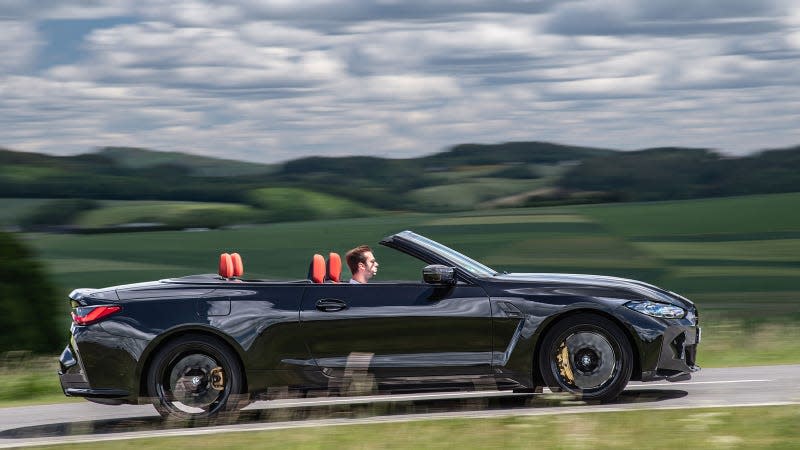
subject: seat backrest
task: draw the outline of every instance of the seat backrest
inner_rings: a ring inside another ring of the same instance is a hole
[[[230,254],[226,253],[222,253],[220,256],[219,265],[219,275],[223,278],[230,278],[234,276],[234,267],[232,259]]]
[[[240,254],[236,253],[231,253],[231,257],[233,268],[233,277],[241,277],[243,274],[243,262]]]
[[[326,279],[334,283],[339,283],[341,274],[342,264],[341,258],[339,254],[334,252],[330,252],[327,262],[326,271]]]
[[[311,262],[309,268],[308,278],[314,283],[323,283],[325,276],[326,268],[325,264],[325,260],[323,256],[319,254],[314,254]]]

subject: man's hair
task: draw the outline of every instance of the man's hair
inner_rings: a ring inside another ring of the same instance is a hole
[[[358,270],[358,264],[363,262],[366,266],[367,261],[364,253],[368,252],[372,252],[372,250],[369,246],[365,245],[361,245],[357,247],[352,249],[346,253],[345,257],[347,264],[350,269],[352,274],[355,274]]]

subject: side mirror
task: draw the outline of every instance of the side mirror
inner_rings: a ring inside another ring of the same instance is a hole
[[[436,265],[429,265],[423,268],[422,273],[424,282],[428,284],[445,285],[451,285],[456,283],[454,268],[443,265],[434,264]]]

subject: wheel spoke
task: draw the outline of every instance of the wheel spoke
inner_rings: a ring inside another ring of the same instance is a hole
[[[582,389],[590,389],[597,388],[612,379],[616,366],[617,354],[607,338],[600,333],[589,331],[583,331],[569,335],[563,343],[569,350],[569,360],[572,371],[574,385]]]
[[[617,398],[631,378],[634,361],[631,345],[623,330],[610,319],[591,313],[577,313],[558,320],[543,336],[542,350],[536,356],[541,372],[542,381],[552,389],[567,392],[584,400],[605,402]]]
[[[247,397],[243,396],[242,373],[234,353],[220,340],[209,336],[189,334],[164,343],[154,356],[147,373],[147,391],[153,400],[153,405],[162,416],[170,416],[182,419],[206,419],[211,418],[224,411],[241,407],[247,401]]]
[[[194,413],[209,411],[223,396],[225,382],[224,373],[216,360],[205,354],[191,354],[178,359],[170,367],[164,388],[166,400],[175,408],[183,412]]]

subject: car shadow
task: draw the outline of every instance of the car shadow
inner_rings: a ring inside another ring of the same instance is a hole
[[[473,412],[500,410],[511,412],[554,409],[589,404],[570,396],[557,393],[539,394],[441,399],[387,401],[371,403],[342,403],[331,405],[296,406],[281,408],[248,409],[223,415],[211,420],[184,421],[154,416],[67,422],[14,428],[0,431],[0,439],[17,440],[64,436],[97,435],[232,425],[290,422],[331,419],[351,419],[394,416],[400,417],[419,414],[448,413],[468,411]],[[656,403],[684,397],[689,394],[685,391],[670,389],[625,390],[612,405],[643,403]]]

